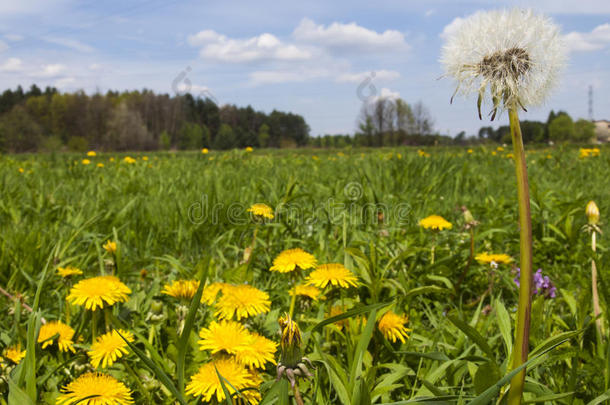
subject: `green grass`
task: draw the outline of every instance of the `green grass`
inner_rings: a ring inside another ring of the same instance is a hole
[[[206,277],[209,281],[248,282],[270,294],[271,312],[246,321],[249,328],[279,342],[277,317],[289,308],[291,277],[267,271],[274,257],[285,248],[299,247],[313,254],[320,263],[341,262],[360,278],[361,287],[327,293],[326,300],[311,303],[298,299],[294,317],[303,331],[304,353],[316,364],[314,379],[298,383],[306,403],[388,403],[430,397],[445,403],[467,403],[507,375],[517,294],[512,266],[502,265],[495,271],[474,262],[469,266],[470,238],[459,207],[466,206],[480,223],[475,230],[475,252],[507,253],[518,260],[517,205],[513,162],[503,150],[476,148],[472,154],[457,148],[429,148],[430,157],[419,157],[415,149],[397,148],[384,150],[212,152],[206,156],[198,153],[133,153],[137,163],[127,164],[119,154],[100,154],[83,166],[82,155],[0,156],[0,286],[32,306],[39,284],[42,291],[38,305],[42,319],[65,319],[68,285],[54,273],[57,266],[74,265],[91,277],[111,270],[114,263],[101,246],[108,240],[117,240],[116,274],[134,291],[127,303],[114,306],[113,317],[148,343],[136,340],[135,348],[153,363],[132,354],[105,370],[131,387],[136,403],[175,403],[167,382],[182,394],[182,367],[185,383],[211,355],[198,351],[196,332],[213,320],[213,310],[202,304],[189,319],[192,334],[180,337],[176,332],[176,300],[159,293],[165,281]],[[609,390],[608,341],[597,343],[592,316],[590,285],[590,236],[581,229],[586,223],[584,209],[589,200],[597,201],[603,221],[610,208],[609,154],[580,160],[577,148],[528,151],[534,243],[534,269],[542,268],[559,289],[556,299],[534,298],[530,349],[543,350],[569,337],[527,373],[526,399],[543,403],[586,404]],[[83,338],[72,357],[33,343],[36,321],[21,305],[0,295],[0,348],[18,343],[36,349],[24,362],[30,365],[2,369],[0,404],[9,401],[9,380],[14,401],[24,394],[38,403],[53,403],[59,389],[89,369],[86,352],[92,338],[88,317],[79,307],[71,306],[71,324]],[[412,336],[405,344],[389,342],[367,317],[382,315],[388,309],[408,315]],[[285,401],[286,387],[274,382],[275,366],[269,363],[262,373],[261,393],[268,403]],[[599,236],[597,257],[603,312],[610,293],[607,283],[606,232]],[[451,230],[436,233],[419,228],[418,220],[435,213],[454,223]],[[329,315],[329,306],[341,304],[354,311],[341,329],[335,323],[314,328]],[[245,210],[260,201],[276,209],[276,219],[257,225]],[[163,303],[159,322],[151,322],[152,305]],[[257,229],[256,243],[249,262],[241,263]],[[467,275],[458,290],[456,282],[465,271]],[[172,381],[163,382],[159,370]]]

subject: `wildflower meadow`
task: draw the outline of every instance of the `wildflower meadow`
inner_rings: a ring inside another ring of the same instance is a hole
[[[1,262],[2,266],[2,403],[117,404],[142,403],[292,403],[346,404],[391,403],[493,403],[507,394],[519,292],[519,228],[513,175],[514,161],[507,151],[484,147],[473,149],[396,149],[331,152],[247,151],[137,155],[97,154],[85,165],[80,155],[3,157],[0,172],[3,185]],[[596,156],[582,157],[579,148],[534,149],[525,154],[530,175],[534,268],[529,359],[524,398],[538,403],[602,404],[608,387],[607,289],[604,220],[609,182],[604,170],[610,162],[603,148]],[[591,283],[591,264],[597,265],[597,319]]]
[[[489,114],[491,120],[509,117],[511,146],[480,143],[467,147],[419,147],[316,149],[267,149],[250,146],[226,151],[204,148],[196,151],[130,152],[97,151],[0,156],[0,245],[0,405],[254,404],[277,405],[528,404],[596,405],[610,402],[609,262],[606,250],[610,152],[607,147],[581,147],[565,144],[524,147],[519,114],[545,101],[568,58],[554,22],[530,10],[478,11],[447,32],[440,60],[446,79],[454,80],[456,96],[476,96],[471,102],[473,119]],[[230,40],[207,30],[192,41]],[[126,128],[120,115],[115,126],[146,132],[139,120]],[[260,38],[266,50],[280,43],[271,34]],[[297,53],[297,48],[287,46],[282,58]],[[269,139],[269,127],[258,135],[264,141]],[[223,136],[233,136],[232,129],[224,124]],[[301,32],[314,22],[303,22]]]

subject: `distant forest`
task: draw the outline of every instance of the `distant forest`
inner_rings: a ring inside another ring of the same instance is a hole
[[[50,151],[66,149],[79,151],[91,149],[104,150],[119,150],[196,149],[200,148],[225,149],[250,146],[257,147],[293,147],[307,145],[310,129],[302,116],[275,110],[268,114],[255,110],[249,106],[244,108],[233,105],[218,106],[210,99],[195,98],[188,94],[172,96],[147,90],[87,95],[83,92],[61,93],[56,88],[48,87],[43,90],[33,84],[27,92],[19,86],[16,90],[5,90],[0,97],[0,152],[19,152]]]
[[[468,136],[463,131],[453,138],[434,131],[434,122],[428,109],[420,102],[411,105],[402,99],[380,98],[364,102],[356,123],[358,129],[355,134],[310,136],[310,129],[302,115],[273,110],[270,114],[254,110],[251,106],[218,105],[211,99],[196,98],[189,94],[178,95],[156,94],[151,90],[98,93],[90,95],[83,92],[63,93],[52,87],[40,88],[33,84],[26,92],[19,86],[14,90],[5,90],[0,96],[0,151],[5,153],[66,150],[83,151],[91,149],[108,151],[181,149],[188,150],[207,148],[220,150],[247,147],[276,148],[305,146],[320,147],[423,145],[467,145],[490,142],[511,143],[509,126],[482,127],[477,134]],[[551,112],[546,122],[530,121],[520,122],[525,143],[574,142],[586,143],[594,139],[594,125],[588,120],[573,120],[566,112]]]

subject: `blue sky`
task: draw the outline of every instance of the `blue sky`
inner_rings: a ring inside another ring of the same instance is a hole
[[[456,20],[479,10],[501,7],[531,7],[552,17],[561,27],[570,50],[568,63],[559,86],[545,105],[522,115],[522,119],[545,119],[551,109],[568,111],[575,118],[587,118],[588,88],[592,84],[594,93],[594,119],[610,118],[610,2],[606,0],[475,1],[459,2],[449,0],[407,1],[311,1],[307,2],[239,1],[227,2],[162,0],[84,1],[62,0],[21,0],[0,2],[0,88],[8,88],[35,83],[40,86],[53,85],[64,91],[84,90],[88,92],[148,88],[158,92],[173,93],[190,89],[191,93],[211,96],[221,104],[252,105],[255,109],[270,112],[273,108],[303,115],[312,129],[312,135],[328,133],[353,133],[364,98],[369,95],[398,95],[411,104],[421,100],[430,110],[438,132],[454,135],[463,130],[472,135],[490,121],[478,121],[474,99],[457,99],[450,106],[449,99],[454,89],[451,79],[439,79],[443,70],[438,62],[443,41],[442,34]],[[508,118],[504,114],[498,123],[505,124]]]

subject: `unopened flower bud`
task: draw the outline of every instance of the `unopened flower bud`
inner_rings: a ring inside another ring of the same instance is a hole
[[[281,339],[280,344],[282,353],[281,354],[281,363],[288,368],[295,368],[302,359],[301,348],[301,341],[302,343],[301,334],[298,326],[287,313],[284,317],[280,317],[278,320],[281,330]]]
[[[586,217],[587,215],[589,225],[596,225],[599,223],[600,215],[599,209],[595,202],[593,201],[589,201],[586,207]]]

